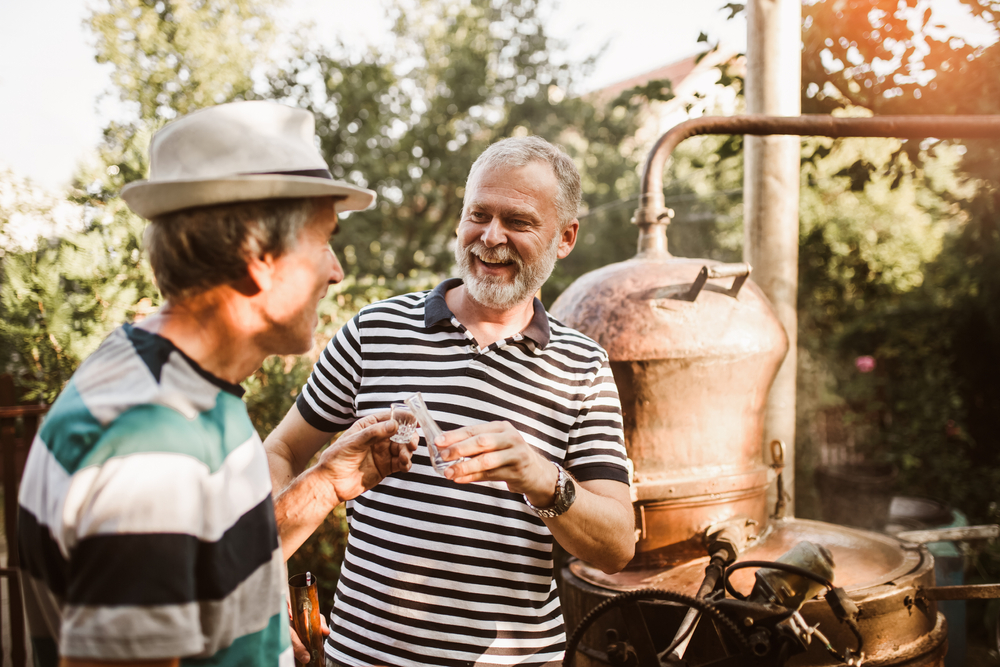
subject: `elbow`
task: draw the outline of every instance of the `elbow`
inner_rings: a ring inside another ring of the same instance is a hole
[[[626,550],[624,550],[617,560],[612,564],[612,568],[603,571],[607,574],[614,574],[621,571],[633,560],[634,554],[634,545]]]
[[[606,574],[616,574],[625,568],[634,558],[637,539],[634,515],[629,507],[619,530],[615,531],[617,539],[603,551],[602,563],[593,563]]]
[[[634,540],[623,540],[621,544],[616,548],[607,549],[600,563],[593,563],[603,572],[610,575],[618,573],[626,567],[632,560],[635,554],[635,544]],[[632,533],[627,536],[632,538]]]

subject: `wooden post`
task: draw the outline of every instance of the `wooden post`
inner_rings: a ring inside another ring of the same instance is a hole
[[[794,516],[795,424],[797,320],[796,308],[798,273],[800,138],[794,136],[744,136],[744,260],[753,266],[753,279],[769,298],[788,334],[790,347],[769,394],[763,445],[777,439],[786,442],[784,487],[791,496],[785,515]],[[747,5],[747,59],[746,96],[748,113],[778,116],[798,116],[801,112],[801,0],[748,0]]]

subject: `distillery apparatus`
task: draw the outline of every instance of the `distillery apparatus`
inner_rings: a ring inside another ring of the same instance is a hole
[[[634,467],[632,485],[636,524],[636,556],[623,572],[610,576],[582,561],[571,561],[562,574],[562,601],[568,636],[567,664],[657,667],[664,665],[944,665],[947,627],[936,600],[1000,596],[999,586],[935,587],[933,558],[921,543],[934,536],[902,538],[825,523],[782,517],[781,471],[786,442],[763,442],[765,408],[769,390],[788,348],[788,338],[765,295],[753,282],[751,266],[671,256],[667,249],[666,228],[672,213],[663,205],[663,168],[673,148],[685,138],[701,134],[767,134],[920,138],[1000,137],[1000,117],[897,117],[863,118],[745,116],[689,120],[663,135],[650,153],[643,172],[640,205],[632,221],[640,227],[637,256],[583,275],[558,298],[550,311],[556,318],[592,337],[607,350],[622,402],[627,452]],[[777,483],[778,504],[769,507],[767,489]],[[976,529],[994,535],[995,527]]]

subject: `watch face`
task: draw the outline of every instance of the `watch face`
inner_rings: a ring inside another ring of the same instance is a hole
[[[561,477],[563,478],[558,490],[555,509],[560,514],[568,510],[574,501],[576,492],[574,481],[568,474],[562,473]]]
[[[574,502],[576,493],[574,480],[567,475],[567,478],[563,490],[564,503],[567,507]]]

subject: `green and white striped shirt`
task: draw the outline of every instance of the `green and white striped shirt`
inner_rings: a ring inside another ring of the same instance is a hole
[[[285,571],[273,511],[270,480],[264,450],[247,414],[241,389],[209,374],[166,339],[126,324],[114,332],[79,368],[49,412],[30,450],[19,496],[19,534],[26,603],[34,650],[42,665],[56,664],[58,656],[110,660],[144,660],[180,656],[183,664],[260,666],[292,665],[285,600]]]

